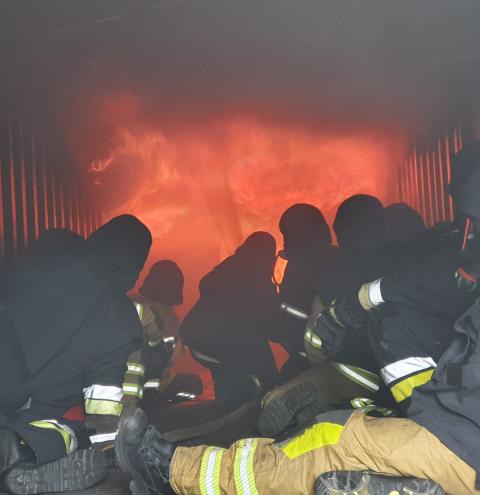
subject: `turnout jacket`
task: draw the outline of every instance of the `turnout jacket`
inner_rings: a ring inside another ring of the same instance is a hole
[[[437,437],[451,450],[473,468],[477,473],[477,488],[480,488],[480,457],[479,453],[480,435],[480,301],[478,301],[459,318],[455,325],[455,338],[439,361],[437,368],[430,382],[414,391],[408,416],[414,421],[426,428]]]
[[[454,324],[457,319],[478,297],[478,291],[469,293],[456,287],[455,273],[458,263],[458,256],[452,253],[451,246],[444,246],[429,258],[424,260],[412,269],[391,275],[362,286],[359,293],[359,299],[364,307],[376,308],[388,303],[388,310],[381,320],[381,324],[377,332],[370,332],[370,338],[382,379],[390,390],[396,402],[405,413],[408,409],[413,390],[429,381],[440,358],[455,338]]]

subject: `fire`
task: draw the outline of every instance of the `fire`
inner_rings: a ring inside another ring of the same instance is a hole
[[[280,214],[294,202],[307,202],[317,205],[331,223],[338,204],[352,194],[363,192],[377,195],[384,201],[395,199],[389,189],[393,164],[400,150],[398,142],[365,135],[331,136],[292,127],[273,126],[251,120],[233,119],[228,122],[206,124],[198,128],[170,129],[155,129],[143,126],[116,126],[109,155],[92,160],[89,170],[100,193],[106,218],[126,212],[136,215],[150,227],[155,239],[151,260],[168,257],[177,260],[185,271],[187,282],[187,305],[191,303],[200,277],[223,258],[231,254],[247,235],[256,230],[267,230],[275,236],[281,249],[281,237],[277,227]]]

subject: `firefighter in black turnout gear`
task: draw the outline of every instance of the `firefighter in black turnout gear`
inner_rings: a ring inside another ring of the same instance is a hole
[[[17,260],[7,274],[1,314],[0,379],[0,473],[8,490],[14,493],[34,493],[85,488],[101,480],[105,473],[105,463],[102,452],[90,448],[88,426],[97,430],[92,432],[113,438],[121,411],[122,381],[129,353],[140,345],[141,327],[136,310],[125,293],[132,288],[143,266],[151,246],[151,235],[147,228],[133,216],[125,215],[115,218],[93,233],[87,241],[78,240],[67,247],[57,239],[46,248],[34,250],[22,260]]]
[[[421,372],[429,372],[430,376],[426,382],[407,382],[396,391],[409,393],[410,406],[406,410],[407,418],[373,418],[363,411],[331,411],[318,417],[315,424],[291,438],[278,442],[268,439],[251,438],[238,441],[228,449],[206,446],[176,447],[164,441],[138,410],[122,420],[117,444],[120,466],[134,477],[133,493],[168,493],[171,486],[177,494],[230,493],[295,494],[302,493],[355,495],[365,493],[382,495],[414,493],[420,495],[480,495],[480,462],[478,454],[480,431],[480,305],[478,298],[451,327],[449,345],[442,344],[444,352],[434,365],[428,363],[428,356],[420,355],[425,366]],[[466,159],[474,165],[461,181],[451,183],[456,211],[466,216],[472,228],[468,250],[457,269],[450,272],[451,279],[456,282],[455,274],[469,281],[472,285],[458,284],[455,289],[459,295],[441,314],[445,315],[453,308],[459,311],[461,296],[466,301],[473,296],[480,271],[480,245],[477,241],[480,233],[480,153],[473,155],[460,153],[455,165]],[[352,333],[365,314],[365,307],[374,306],[386,297],[394,295],[393,286],[383,282],[366,285],[352,298],[328,308],[316,329],[324,340],[326,355],[332,347],[330,336]],[[443,302],[453,296],[452,285],[442,286],[442,275],[427,282],[409,276],[404,280],[418,291],[397,291],[403,298],[403,307],[426,314],[438,311],[437,302],[444,296]],[[418,344],[418,350],[423,351],[423,334],[433,334],[435,329],[425,325],[426,319],[410,320],[400,318],[408,336]],[[396,370],[409,369],[416,377],[420,361],[413,360],[395,365]],[[428,272],[423,262],[418,271],[433,278],[433,266],[443,269],[443,265],[432,265]],[[438,336],[441,341],[444,330],[442,326]]]
[[[311,328],[326,303],[317,295],[314,299],[310,316],[304,327],[304,344],[309,360],[314,366],[274,390],[264,398],[257,426],[259,432],[268,437],[279,435],[290,423],[296,423],[295,427],[300,427],[313,419],[315,415],[333,406],[347,403],[356,397],[370,397],[379,391],[381,380],[377,374],[378,370],[370,347],[366,324],[359,328],[354,337],[347,341],[339,352],[335,361],[325,360],[325,356],[320,352],[319,340]],[[334,224],[337,237],[340,243],[340,265],[336,264],[335,273],[321,280],[324,285],[332,284],[336,296],[358,283],[367,281],[376,276],[393,271],[397,266],[392,256],[385,252],[385,218],[383,205],[378,199],[367,195],[356,195],[347,199],[339,206]]]
[[[283,278],[279,286],[279,294],[281,303],[282,315],[279,325],[284,333],[281,343],[289,353],[289,359],[281,371],[283,382],[308,368],[308,361],[300,356],[304,352],[303,337],[304,327],[316,295],[326,305],[340,294],[342,285],[339,255],[338,249],[332,245],[332,239],[329,227],[321,211],[313,205],[307,204],[294,204],[285,211],[280,218],[279,227],[283,237],[283,250],[279,251],[279,256],[287,261]]]
[[[229,405],[237,405],[246,401],[259,386],[254,384],[258,382],[267,390],[276,385],[277,371],[269,340],[277,340],[275,323],[278,319],[279,305],[278,299],[272,279],[276,248],[274,238],[266,232],[256,232],[248,237],[235,253],[223,261],[200,281],[200,298],[182,322],[180,332],[195,359],[211,370],[214,381],[216,398]]]
[[[424,257],[419,264],[408,270],[385,276],[361,286],[338,299],[317,320],[313,331],[320,342],[321,350],[334,359],[359,328],[380,308],[389,306],[388,314],[382,318],[380,332],[370,332],[370,338],[383,381],[390,391],[399,408],[405,415],[408,411],[413,391],[429,382],[441,357],[455,336],[453,325],[457,318],[473,303],[480,293],[475,281],[478,274],[478,236],[473,235],[462,251],[463,236],[449,238],[430,249],[428,257]],[[451,192],[455,202],[457,216],[468,219],[467,225],[475,225],[475,202],[477,196],[472,191],[464,192],[476,179],[476,169],[468,174],[469,181],[465,180],[466,174],[459,173],[469,167],[465,163],[479,163],[473,160],[470,149],[457,155],[453,163],[454,169],[461,178],[451,183]],[[472,284],[459,284],[459,278],[473,280]]]

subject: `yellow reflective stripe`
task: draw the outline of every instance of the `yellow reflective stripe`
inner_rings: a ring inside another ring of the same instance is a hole
[[[425,384],[430,381],[432,377],[435,370],[431,369],[415,375],[413,375],[399,382],[391,387],[391,392],[396,402],[400,402],[406,399],[411,397],[414,389]]]
[[[234,467],[234,479],[237,495],[258,495],[258,491],[255,484],[255,478],[253,468],[254,457],[257,444],[257,439],[246,439],[238,442],[235,454]]]
[[[282,449],[286,456],[293,459],[317,449],[337,444],[343,430],[343,426],[333,423],[325,422],[317,424],[306,430],[300,435],[294,438],[283,445]]]
[[[143,398],[143,387],[140,385],[132,383],[124,383],[123,386],[123,394],[126,395],[132,396],[136,396],[140,398]]]
[[[111,401],[105,400],[87,399],[85,402],[85,409],[87,414],[100,414],[120,416],[122,409],[122,404],[118,402]]]
[[[200,491],[201,495],[221,495],[220,486],[220,470],[224,449],[213,447],[208,447],[202,457],[200,477]]]
[[[127,362],[127,373],[136,375],[141,376],[143,376],[145,372],[145,366],[141,364],[132,362]]]
[[[337,325],[343,328],[345,328],[345,325],[342,324],[336,315],[334,306],[336,302],[336,300],[334,300],[331,304],[328,309],[328,312],[331,317]]]
[[[65,425],[61,425],[55,420],[44,420],[40,421],[34,421],[29,424],[35,427],[54,430],[61,435],[65,444],[66,453],[69,454],[76,450],[77,444],[76,438],[74,432],[70,428]]]
[[[312,330],[308,328],[305,333],[304,338],[304,339],[308,344],[317,349],[321,349],[322,345],[321,339],[316,336],[312,331]]]

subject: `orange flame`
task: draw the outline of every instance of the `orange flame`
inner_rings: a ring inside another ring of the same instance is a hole
[[[281,237],[277,227],[281,213],[294,202],[315,203],[331,223],[338,204],[352,194],[362,192],[378,195],[383,201],[396,200],[388,186],[392,183],[392,167],[402,152],[402,142],[363,134],[344,136],[324,135],[296,128],[276,127],[252,120],[234,119],[229,122],[206,124],[200,129],[190,128],[167,130],[130,126],[116,127],[112,148],[106,157],[92,161],[89,169],[99,190],[107,217],[126,212],[136,215],[152,229],[155,241],[150,260],[168,257],[178,260],[186,272],[187,284],[187,305],[192,302],[199,278],[221,259],[231,254],[247,235],[256,230],[268,230],[275,236],[281,249]]]

